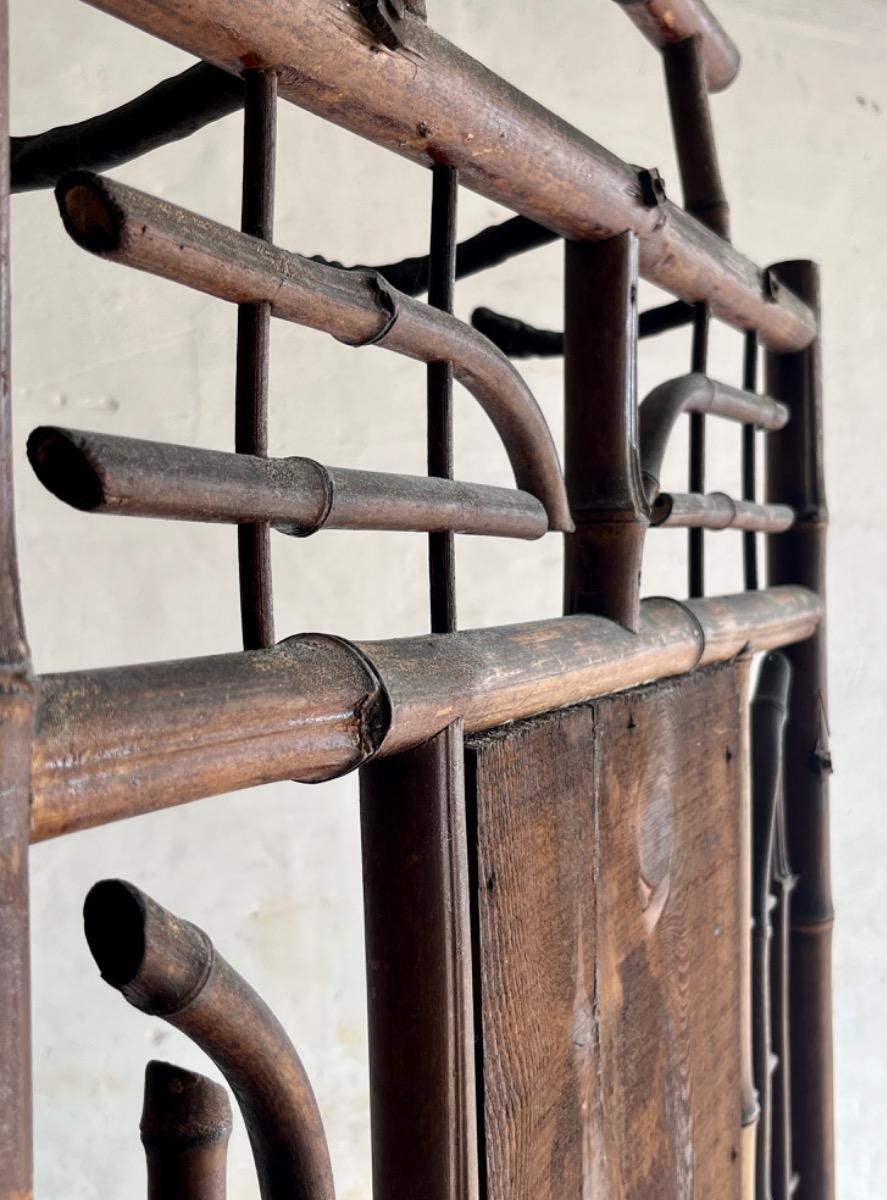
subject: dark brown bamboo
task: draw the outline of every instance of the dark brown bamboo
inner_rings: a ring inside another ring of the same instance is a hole
[[[529,389],[505,357],[474,330],[454,317],[390,290],[375,274],[325,267],[115,182],[85,173],[63,179],[56,192],[66,228],[78,244],[95,253],[237,303],[268,301],[274,316],[325,331],[351,345],[373,344],[427,362],[452,361],[455,376],[486,410],[507,450],[519,486],[543,501],[552,529],[571,529],[568,504],[556,452],[545,420]]]
[[[727,87],[736,77],[741,62],[738,49],[703,0],[616,0],[642,33],[657,49],[664,50],[677,42],[697,36],[699,40],[707,87],[711,91],[717,92]]]
[[[793,1152],[799,1176],[798,1200],[833,1200],[835,1192],[834,1151],[831,943],[834,917],[830,879],[828,775],[832,769],[828,742],[826,646],[824,625],[810,642],[787,650],[793,672],[785,757],[787,839],[792,864],[798,879],[791,906],[791,1083]],[[792,530],[767,544],[770,583],[797,583],[815,589],[824,601],[827,515],[824,479],[820,348],[818,341],[804,353],[766,356],[766,389],[788,406],[792,418],[784,430],[769,435],[767,459],[767,499],[791,505],[799,515]],[[814,310],[819,311],[819,282],[817,266],[807,260],[780,263],[773,269],[780,282],[798,290]]]
[[[703,494],[705,489],[706,455],[705,413],[693,407],[690,411],[689,434],[689,457],[688,486],[691,494]],[[704,529],[701,527],[690,527],[688,535],[688,596],[701,598],[705,593]],[[709,311],[706,305],[697,305],[694,319],[692,340],[691,373],[705,376],[707,372]]]
[[[11,191],[15,193],[54,187],[60,178],[78,168],[101,172],[113,169],[163,146],[190,136],[205,126],[241,108],[243,104],[243,86],[240,77],[201,61],[172,78],[160,82],[147,92],[108,112],[74,124],[57,127],[35,135],[10,138]]]
[[[244,127],[241,230],[246,234],[270,243],[273,235],[274,189],[276,146],[277,75],[275,71],[252,69],[244,73]],[[235,398],[235,451],[264,458],[268,451],[268,403],[271,303],[266,300],[238,305]],[[237,531],[241,621],[244,650],[273,646],[274,630],[270,526],[266,523],[241,524]]]
[[[262,1200],[335,1200],[332,1173],[323,1125],[311,1085],[295,1048],[268,1006],[216,950],[204,931],[167,911],[133,885],[119,880],[104,880],[91,888],[83,908],[86,939],[104,980],[119,991],[130,1004],[151,1016],[160,1017],[188,1036],[209,1055],[224,1075],[238,1102],[251,1140]]]
[[[5,1200],[21,1200],[32,1195],[32,1113],[28,873],[29,773],[35,704],[20,598],[15,533],[10,376],[10,288],[8,119],[9,115],[7,1],[0,0],[0,1196]]]
[[[461,183],[573,240],[604,240],[630,229],[639,235],[641,273],[686,302],[709,301],[716,316],[740,327],[757,327],[765,344],[780,350],[803,348],[817,332],[808,310],[786,289],[772,302],[765,297],[762,272],[742,255],[668,201],[649,205],[632,168],[500,79],[414,17],[406,15],[409,52],[369,52],[374,39],[356,6],[327,0],[173,0],[149,6],[132,0],[92,0],[94,5],[238,74],[244,61],[279,68],[281,96],[423,165],[443,161],[460,170]]]
[[[809,636],[819,620],[819,598],[802,588],[785,588],[689,602],[661,599],[643,601],[637,635],[602,617],[584,614],[504,627],[353,645],[338,638],[312,634],[289,639],[271,650],[41,677],[39,684],[39,724],[32,764],[32,841],[39,840],[208,796],[282,779],[316,782],[347,772],[378,754],[394,754],[420,744],[460,716],[471,733],[732,658],[741,652],[776,648]]]
[[[728,529],[749,530],[774,534],[783,532],[793,524],[795,514],[788,506],[756,504],[732,498],[724,493],[709,493],[704,495],[672,493],[660,493],[653,504],[650,521],[652,526],[664,528],[695,528],[716,531]]]
[[[428,305],[452,314],[455,276],[458,171],[439,163],[432,170],[432,203],[428,287]],[[454,468],[453,439],[453,366],[450,361],[430,363],[427,368],[427,463],[429,476],[452,481]],[[452,531],[429,534],[429,591],[432,634],[455,631],[457,620],[455,568],[455,545]]]
[[[263,521],[292,536],[306,537],[322,529],[359,529],[417,531],[447,531],[533,539],[547,532],[546,511],[535,497],[517,490],[434,479],[328,467],[304,458],[272,459],[44,426],[32,432],[28,440],[28,455],[37,477],[53,494],[74,507],[86,512],[234,524]]]
[[[471,319],[472,325],[487,337],[510,358],[558,357],[564,354],[564,333],[557,331],[538,329],[518,319],[505,316],[481,306],[473,311]],[[693,320],[693,308],[680,300],[641,312],[638,318],[638,338],[643,339],[686,325]]]
[[[789,410],[785,405],[766,395],[753,394],[710,379],[701,374],[689,374],[659,385],[649,393],[640,406],[639,419],[642,470],[648,499],[652,503],[659,491],[661,470],[667,444],[675,423],[683,412],[700,412],[769,430],[781,429],[789,418]]]
[[[741,469],[742,473],[742,499],[753,503],[757,501],[757,431],[754,425],[744,425],[742,432]],[[743,534],[743,575],[745,588],[750,590],[757,589],[759,585],[757,539],[755,531],[748,531]],[[743,390],[752,393],[757,392],[758,347],[756,333],[748,331],[744,338],[743,375]]]
[[[603,615],[636,632],[640,616],[640,580],[644,538],[649,519],[639,465],[637,422],[637,326],[638,248],[636,235],[628,233],[607,242],[566,243],[565,282],[565,477],[576,532],[566,535],[564,567],[564,611],[568,614],[585,612]]]
[[[152,1061],[146,1066],[143,1110],[140,1125],[141,1138],[146,1154],[148,1200],[226,1200],[227,1145],[232,1129],[232,1115],[226,1089],[200,1074],[164,1062]]]
[[[755,1179],[755,1200],[771,1200],[771,1154],[773,1121],[772,1052],[771,1026],[774,1014],[770,973],[772,884],[776,814],[783,783],[783,752],[791,669],[788,659],[780,652],[770,652],[763,659],[751,710],[752,875],[751,882],[753,934],[752,971],[754,1076],[760,1109],[760,1120],[756,1148]]]
[[[791,895],[796,882],[789,859],[785,822],[784,779],[777,798],[774,844],[774,864],[772,885],[775,902],[772,919],[774,933],[771,958],[772,1044],[776,1065],[773,1077],[772,1178],[773,1200],[790,1200],[794,1193],[796,1177],[793,1170],[791,1092],[790,1031],[790,985]]]
[[[369,1030],[370,1088],[373,1159],[373,1194],[395,1200],[477,1200],[478,1175],[471,947],[462,727],[458,721],[416,748],[368,765],[361,772],[361,809]]]

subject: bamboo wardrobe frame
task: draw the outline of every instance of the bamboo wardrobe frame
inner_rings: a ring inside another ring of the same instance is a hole
[[[0,740],[0,1198],[32,1195],[28,870],[29,844],[267,781],[322,781],[359,768],[369,997],[374,1192],[391,1200],[486,1200],[494,1184],[485,1140],[484,977],[476,833],[480,737],[527,722],[567,721],[567,710],[599,700],[614,714],[646,685],[693,686],[728,663],[741,707],[752,654],[767,652],[751,714],[751,753],[738,826],[739,1013],[742,1200],[834,1200],[824,563],[827,520],[823,478],[818,271],[806,260],[760,269],[732,246],[708,99],[738,73],[739,51],[702,0],[616,0],[662,56],[685,207],[670,201],[657,171],[627,165],[435,33],[423,0],[87,0],[98,8],[199,57],[200,63],[115,111],[32,137],[9,137],[7,0],[0,0],[3,71],[0,239]],[[235,429],[231,454],[52,427],[32,431],[27,453],[39,480],[61,500],[89,512],[237,525],[243,652],[198,659],[34,677],[25,638],[16,568],[10,391],[9,193],[52,186],[70,238],[84,250],[238,305]],[[245,1116],[264,1199],[333,1200],[332,1171],[312,1086],[286,1033],[251,987],[215,953],[208,936],[123,881],[100,882],[86,898],[86,937],[103,977],[135,1006],[181,1027],[217,1062]],[[353,346],[374,345],[427,363],[428,475],[366,473],[268,453],[268,350],[274,318],[298,322]],[[353,269],[279,248],[272,240],[277,99],[294,102],[432,171],[430,254]],[[320,634],[275,635],[270,554],[272,528],[302,538],[327,528],[411,530],[428,534],[430,635],[362,644]],[[148,1065],[142,1127],[151,1196],[223,1197],[230,1110],[224,1088],[180,1068]],[[459,630],[454,533],[533,539],[555,531],[565,534],[564,615],[520,626]],[[235,231],[101,174],[244,107],[242,222]],[[560,334],[479,308],[469,326],[452,315],[455,281],[559,238],[565,243],[565,322]],[[513,490],[457,480],[453,452],[452,383],[461,383],[490,416],[514,468]],[[644,542],[659,526],[689,529],[688,599],[640,599]],[[513,360],[535,354],[564,357],[566,439],[563,473],[544,417]],[[705,421],[726,418],[742,426],[742,497],[706,491]],[[637,398],[639,340],[690,326],[689,373]],[[746,589],[729,597],[705,596],[705,531],[741,529]],[[707,376],[708,329],[713,319],[744,332],[742,387]],[[516,216],[458,243],[457,202],[463,185],[514,209]],[[688,413],[691,474],[686,492],[660,490],[665,444]],[[674,295],[672,303],[638,314],[636,296],[641,276]],[[766,495],[757,494],[758,429],[766,436]],[[767,587],[759,587],[759,535],[766,536]],[[765,393],[758,389],[759,346],[763,348]]]

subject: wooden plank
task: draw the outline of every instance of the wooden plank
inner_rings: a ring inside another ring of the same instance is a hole
[[[489,1200],[564,1200],[605,1197],[621,1200],[739,1199],[742,1101],[740,973],[740,825],[745,777],[742,668],[727,665],[509,727],[469,741],[467,755],[469,838],[474,837],[480,1084],[483,1096],[483,1140]]]

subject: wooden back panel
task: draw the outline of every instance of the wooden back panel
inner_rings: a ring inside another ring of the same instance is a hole
[[[468,742],[468,804],[474,835],[481,1066],[485,1162],[489,1200],[567,1200],[582,1197],[654,1200],[740,1197],[743,1077],[741,1034],[741,815],[745,807],[743,669],[732,664],[516,725]]]

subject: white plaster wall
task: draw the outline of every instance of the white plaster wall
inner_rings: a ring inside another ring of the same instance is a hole
[[[725,178],[734,201],[735,241],[759,262],[808,255],[823,263],[828,461],[832,516],[831,649],[835,848],[838,1107],[841,1193],[845,1200],[887,1196],[885,983],[882,779],[886,638],[881,599],[887,561],[881,464],[887,427],[884,248],[887,3],[879,0],[720,0],[716,8],[744,51],[744,66],[736,85],[713,102]],[[92,881],[110,875],[129,877],[176,911],[203,925],[282,1017],[304,1056],[326,1117],[341,1200],[369,1196],[360,876],[354,779],[314,789],[289,784],[250,791],[42,845],[32,853],[37,1187],[42,1200],[78,1200],[141,1193],[143,1169],[137,1131],[143,1064],[153,1054],[207,1070],[203,1057],[175,1032],[136,1013],[98,979],[81,934],[80,904]],[[14,397],[19,452],[31,427],[46,422],[223,448],[231,445],[234,312],[221,303],[89,258],[67,241],[48,193],[14,198]],[[48,671],[225,651],[239,645],[233,530],[90,517],[62,507],[35,483],[20,451],[17,466],[21,559],[28,628],[37,669]],[[608,1],[431,0],[432,20],[443,33],[631,162],[658,165],[678,192],[658,59]],[[375,350],[351,351],[318,334],[276,324],[273,343],[272,450],[344,465],[422,471],[423,369]],[[281,107],[277,239],[284,246],[350,261],[381,261],[419,251],[426,243],[429,178],[410,165],[287,105]],[[18,134],[85,117],[120,102],[187,64],[185,56],[73,0],[12,0],[13,128]],[[421,632],[426,621],[423,538],[335,533],[306,542],[274,540],[279,636],[312,628],[364,638]],[[560,544],[555,537],[531,546],[464,540],[459,547],[460,620],[470,626],[551,615],[558,607]],[[233,116],[188,141],[121,169],[120,178],[225,221],[238,220],[240,117]],[[552,246],[459,286],[458,314],[482,302],[546,326],[560,322],[561,251]],[[474,404],[459,397],[458,474],[469,479],[508,483],[504,453]],[[684,538],[664,533],[650,540],[646,591],[681,591]],[[686,336],[675,334],[642,347],[641,389],[687,368]],[[738,541],[728,534],[711,544],[710,590],[728,592],[740,584]],[[560,428],[560,365],[537,361],[524,369],[555,430]],[[712,429],[712,486],[738,487],[736,431]],[[742,346],[735,334],[715,331],[711,373],[737,380]],[[232,1199],[256,1194],[245,1136],[239,1127],[232,1146]],[[464,193],[459,222],[464,236],[503,215],[493,203]]]

